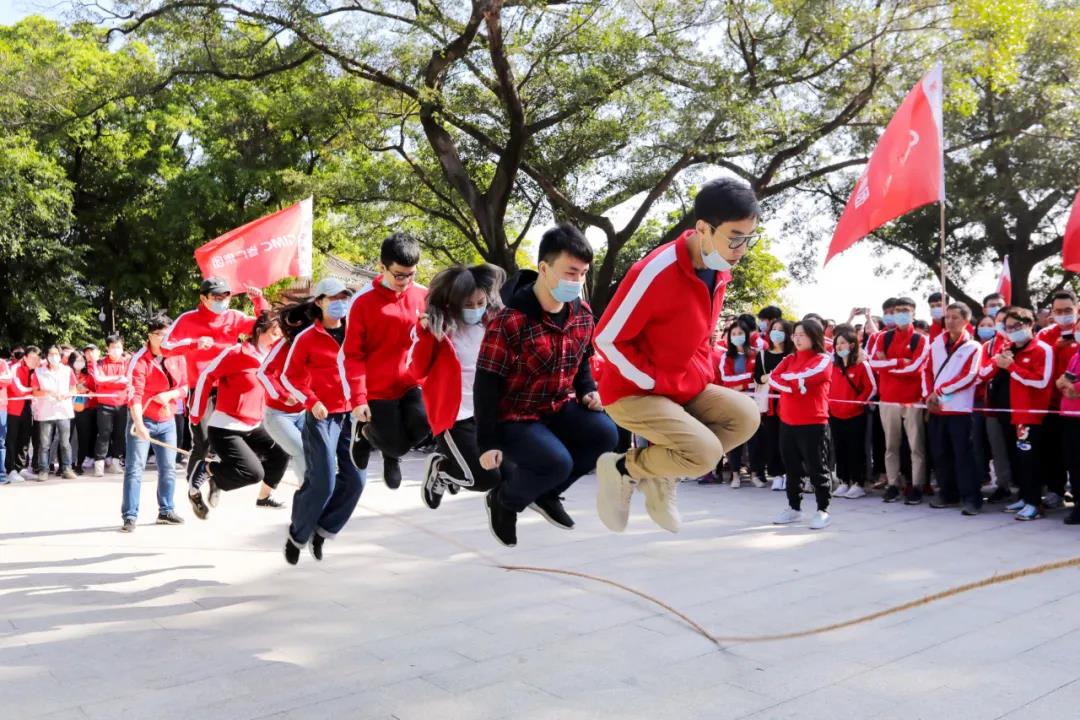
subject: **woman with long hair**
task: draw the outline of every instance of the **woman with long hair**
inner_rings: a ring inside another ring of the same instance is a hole
[[[865,483],[869,458],[867,438],[867,402],[876,390],[876,382],[858,339],[857,331],[851,325],[841,324],[834,329],[834,349],[831,385],[829,395],[829,423],[836,464],[836,472],[840,485],[833,497],[855,499],[866,496]]]
[[[772,483],[772,491],[783,491],[786,487],[784,464],[781,454],[779,437],[780,423],[778,412],[778,399],[768,399],[762,413],[756,456],[753,465],[753,473],[759,478]],[[792,329],[791,323],[782,319],[771,321],[767,335],[768,347],[760,353],[755,364],[754,379],[760,389],[768,391],[769,379],[771,374],[785,358],[794,352],[794,346],[791,339]]]
[[[740,316],[727,327],[727,346],[719,359],[718,368],[720,385],[752,396],[756,389],[754,378],[759,353],[752,345],[751,339],[756,329],[756,321],[752,315],[745,314]],[[756,488],[766,487],[765,480],[750,473],[751,459],[755,456],[758,437],[757,433],[744,445],[740,445],[727,453],[728,465],[731,471],[731,488],[739,488],[744,481],[750,481]],[[719,467],[714,476],[719,477]]]

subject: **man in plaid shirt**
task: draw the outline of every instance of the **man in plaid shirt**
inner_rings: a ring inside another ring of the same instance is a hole
[[[477,363],[474,398],[481,466],[488,470],[505,465],[502,484],[487,494],[487,509],[492,532],[503,545],[515,546],[517,514],[530,507],[558,528],[570,530],[575,526],[559,497],[580,477],[594,469],[599,456],[617,446],[617,428],[604,412],[589,367],[594,320],[589,306],[581,300],[581,291],[593,252],[581,232],[569,224],[561,224],[546,231],[540,243],[538,273],[522,272],[503,289],[505,306],[488,325]]]

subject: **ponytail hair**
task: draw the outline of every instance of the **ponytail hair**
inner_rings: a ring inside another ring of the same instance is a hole
[[[313,298],[307,300],[285,305],[277,309],[275,313],[276,319],[284,335],[290,343],[304,330],[311,326],[315,320],[322,320],[322,312]]]
[[[442,339],[445,335],[464,323],[463,310],[465,304],[478,289],[486,296],[487,310],[485,321],[495,312],[502,307],[500,291],[506,277],[505,271],[500,267],[486,263],[468,267],[457,265],[442,270],[432,279],[428,289],[426,313],[428,317],[428,330],[438,339]]]

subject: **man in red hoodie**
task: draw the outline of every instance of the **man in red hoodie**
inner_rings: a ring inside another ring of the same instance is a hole
[[[181,355],[186,359],[187,378],[197,379],[205,367],[226,348],[236,343],[241,335],[251,335],[256,318],[229,308],[231,290],[228,282],[218,277],[210,277],[201,282],[199,307],[179,315],[168,330],[161,344],[161,352],[166,357]],[[188,459],[189,499],[197,516],[207,512],[193,469],[210,451],[205,419],[213,414],[213,400],[210,400],[202,424],[190,426],[192,442],[191,454]],[[258,288],[248,287],[247,293],[252,299],[256,316],[270,308]],[[209,498],[211,506],[216,505],[216,495]],[[188,397],[189,408],[192,399]]]
[[[127,399],[131,381],[128,376],[124,353],[123,341],[120,335],[114,334],[107,337],[107,355],[94,364],[92,371],[99,396],[96,409],[96,436],[94,446],[94,476],[101,477],[106,472],[106,456],[113,458],[108,470],[114,474],[124,474],[119,462],[126,452]]]
[[[680,477],[699,477],[714,469],[725,453],[747,441],[758,428],[760,416],[756,401],[740,392],[715,385],[709,337],[721,313],[731,268],[753,247],[760,210],[752,189],[742,182],[725,178],[705,183],[694,200],[695,226],[632,266],[599,321],[594,345],[607,362],[599,390],[601,401],[616,424],[649,440],[649,447],[632,449],[625,454],[607,453],[598,460],[598,513],[610,530],[621,533],[626,527],[632,493],[639,487],[646,496],[646,508],[655,523],[674,533],[681,525],[674,493]]]
[[[407,369],[407,359],[418,317],[425,311],[427,290],[414,282],[420,257],[420,248],[416,239],[404,233],[395,233],[383,241],[380,256],[383,273],[353,298],[346,323],[345,338],[340,350],[339,363],[343,379],[349,388],[354,424],[350,453],[357,469],[366,469],[371,446],[381,451],[383,459],[383,478],[388,488],[395,489],[401,485],[400,458],[430,433],[420,388]]]
[[[1052,348],[1054,357],[1051,381],[1052,392],[1050,410],[1060,410],[1062,394],[1055,383],[1065,373],[1070,361],[1080,347],[1075,336],[1077,316],[1077,299],[1072,290],[1062,289],[1053,294],[1051,308],[1051,325],[1038,332],[1037,338]],[[1076,448],[1066,447],[1061,416],[1054,414],[1048,414],[1042,424],[1043,446],[1046,450],[1042,457],[1041,467],[1047,489],[1043,504],[1048,510],[1063,506],[1066,480],[1066,469],[1065,458]]]
[[[922,370],[929,354],[930,344],[927,337],[913,329],[915,301],[905,296],[893,300],[894,328],[878,334],[868,353],[871,367],[878,373],[878,385],[881,402],[880,413],[885,435],[886,448],[885,461],[888,484],[884,502],[895,502],[901,498],[900,486],[902,434],[906,433],[912,457],[912,483],[905,501],[908,505],[922,503],[922,487],[926,479],[925,445],[926,431],[922,408],[912,406],[922,404]]]

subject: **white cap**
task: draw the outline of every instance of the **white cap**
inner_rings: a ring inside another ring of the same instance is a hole
[[[325,277],[318,282],[315,287],[313,293],[315,297],[326,296],[332,296],[349,291],[347,287],[343,281],[337,278],[331,277]]]

